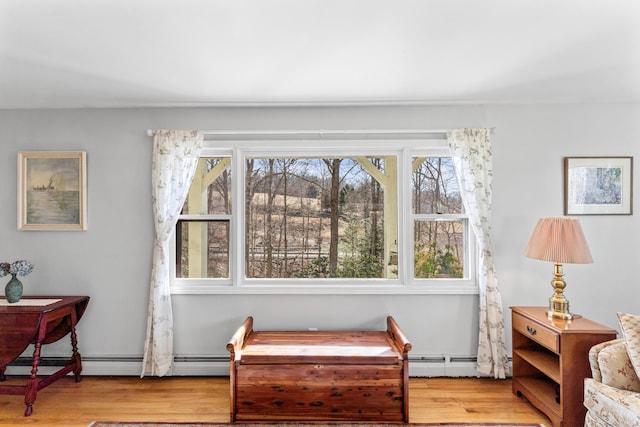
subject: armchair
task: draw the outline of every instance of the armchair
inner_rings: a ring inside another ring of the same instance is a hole
[[[586,378],[584,390],[584,404],[587,409],[585,427],[640,427],[640,382],[627,351],[627,346],[624,339],[617,339],[593,346],[588,354],[593,378]]]

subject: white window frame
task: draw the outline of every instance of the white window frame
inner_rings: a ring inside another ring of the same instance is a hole
[[[411,214],[411,169],[412,157],[451,156],[446,139],[359,139],[353,138],[324,140],[320,138],[316,140],[252,138],[251,139],[206,141],[200,157],[231,157],[233,211],[231,217],[229,243],[230,265],[229,278],[177,278],[175,268],[175,232],[172,241],[171,294],[478,294],[477,271],[478,258],[475,238],[467,221],[465,265],[464,270],[467,277],[460,279],[415,279],[413,268],[413,229],[414,219],[428,216]],[[249,157],[345,157],[362,156],[364,152],[368,156],[396,155],[398,159],[398,278],[392,279],[367,278],[363,279],[342,278],[326,279],[264,279],[244,277],[244,244],[245,188],[244,181],[245,159]],[[201,215],[201,220],[214,219],[219,215]]]

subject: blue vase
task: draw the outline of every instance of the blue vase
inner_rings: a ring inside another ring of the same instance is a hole
[[[23,286],[20,280],[17,279],[14,273],[11,278],[5,287],[5,295],[9,303],[13,303],[17,302],[21,299],[23,292]]]

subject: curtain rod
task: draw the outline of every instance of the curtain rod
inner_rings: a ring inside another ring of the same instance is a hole
[[[348,135],[352,136],[365,135],[436,135],[441,136],[445,135],[450,129],[403,129],[381,130],[326,130],[321,129],[317,130],[276,130],[248,131],[230,130],[202,131],[205,137],[209,136],[214,137],[237,137],[268,136],[316,136],[321,138],[325,136],[333,136]],[[147,129],[147,136],[153,136],[155,131],[151,129]]]

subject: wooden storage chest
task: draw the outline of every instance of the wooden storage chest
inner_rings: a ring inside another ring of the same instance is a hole
[[[253,331],[253,317],[248,317],[226,346],[230,354],[230,387],[231,421],[263,420],[356,421],[382,420],[387,421],[408,422],[408,353],[411,349],[411,345],[392,317],[388,316],[386,331]]]

